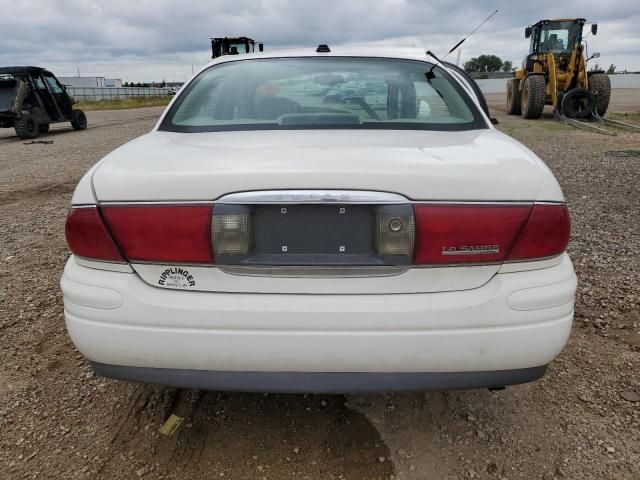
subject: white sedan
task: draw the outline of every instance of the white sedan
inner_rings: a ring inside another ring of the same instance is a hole
[[[552,173],[533,152],[493,127],[472,81],[454,67],[435,64],[421,51],[320,49],[221,57],[203,68],[180,90],[153,130],[110,153],[87,173],[76,188],[65,229],[71,253],[61,280],[67,328],[75,345],[91,362],[96,374],[125,380],[213,390],[296,392],[348,392],[499,387],[539,379],[567,342],[573,319],[576,278],[566,249],[571,229],[564,197]]]

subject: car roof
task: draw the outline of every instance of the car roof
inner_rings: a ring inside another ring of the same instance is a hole
[[[204,68],[215,64],[233,61],[256,59],[274,58],[311,57],[355,57],[378,58],[404,59],[425,61],[433,63],[433,59],[426,55],[426,49],[422,48],[410,47],[409,48],[384,46],[378,47],[367,46],[329,47],[332,51],[324,53],[320,53],[316,52],[317,45],[312,47],[291,49],[277,49],[261,52],[247,54],[231,55],[224,55],[215,59],[207,64]]]
[[[0,73],[40,73],[47,70],[41,67],[29,66],[9,66],[7,67],[0,67]]]

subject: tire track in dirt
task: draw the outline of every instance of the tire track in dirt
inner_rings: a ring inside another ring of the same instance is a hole
[[[131,393],[128,405],[114,424],[109,456],[99,470],[98,478],[115,478],[122,470],[122,455],[132,451],[136,452],[135,464],[131,468],[132,472],[170,478],[187,478],[198,479],[213,478],[326,479],[331,478],[388,479],[395,473],[389,450],[365,416],[345,405],[345,396],[234,394],[210,392],[191,392],[190,407],[181,427],[170,437],[159,435],[157,430],[175,408],[176,390],[167,387],[138,387]]]
[[[29,188],[4,192],[0,192],[0,205],[4,205],[27,199],[31,199],[49,196],[55,196],[73,193],[74,190],[81,177],[75,179],[71,179],[67,182],[50,184],[42,184]]]
[[[120,121],[108,123],[91,124],[87,126],[86,130],[91,130],[106,127],[123,125],[132,123],[136,123],[141,121],[154,120],[158,119],[158,115],[149,115],[147,116],[137,117],[123,121]],[[38,139],[47,139],[75,131],[70,128],[68,129],[64,129],[50,130],[49,132],[38,137]],[[3,137],[5,138],[0,137],[0,146],[8,144],[16,144],[22,142],[30,142],[30,139],[21,139],[14,135],[13,136]]]

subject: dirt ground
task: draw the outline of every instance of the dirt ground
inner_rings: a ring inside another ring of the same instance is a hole
[[[347,396],[279,395],[179,392],[170,388],[136,385],[95,377],[66,334],[59,280],[68,253],[62,229],[73,188],[84,172],[107,152],[150,129],[161,108],[88,113],[90,128],[82,133],[60,125],[39,139],[51,144],[21,142],[8,130],[0,131],[0,473],[2,479],[40,478],[45,479],[399,479],[640,479],[640,277],[638,204],[640,200],[640,135],[620,131],[616,138],[575,130],[554,122],[549,112],[541,122],[504,116],[503,95],[490,95],[489,100],[503,130],[531,147],[555,172],[567,197],[573,223],[573,237],[569,248],[580,281],[574,328],[568,345],[541,381],[496,392],[476,391]],[[614,91],[612,111],[640,113],[640,91]],[[177,404],[190,414],[181,428],[169,438],[157,431]],[[640,124],[640,114],[629,117]]]

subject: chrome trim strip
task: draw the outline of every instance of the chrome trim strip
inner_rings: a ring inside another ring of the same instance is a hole
[[[490,201],[457,200],[415,200],[408,203],[415,204],[440,205],[494,205],[501,206],[499,205],[520,206],[528,206],[539,202],[533,201],[498,200]]]
[[[566,201],[526,200],[496,200],[490,201],[460,200],[412,200],[401,194],[381,191],[333,189],[283,189],[281,190],[263,190],[236,192],[224,195],[214,200],[187,200],[123,201],[99,201],[98,205],[198,205],[225,204],[361,204],[431,204],[470,205],[527,205],[538,204],[565,205]]]
[[[403,204],[410,203],[409,199],[399,194],[374,191],[346,190],[321,190],[311,189],[309,190],[274,190],[241,192],[228,194],[217,199],[215,203],[228,204],[323,204],[327,203],[342,204]]]
[[[74,258],[83,262],[90,262],[95,263],[113,265],[129,265],[129,262],[125,260],[120,261],[112,260],[105,260],[81,256],[76,254],[72,254]]]
[[[475,249],[463,250],[447,250],[443,248],[440,256],[457,256],[480,255],[486,255],[499,254],[500,250],[499,246],[495,246],[490,248],[485,248],[474,250]]]
[[[428,269],[458,267],[472,267],[477,266],[481,267],[494,265],[521,264],[533,263],[562,257],[566,252],[566,250],[556,255],[529,259],[517,259],[511,260],[507,259],[484,262],[464,263],[448,263],[412,264],[400,266],[389,265],[385,266],[277,266],[260,265],[252,266],[223,265],[212,263],[186,263],[168,262],[164,261],[160,262],[154,261],[132,260],[128,262],[135,270],[135,265],[168,266],[166,267],[174,266],[206,268],[215,268],[230,274],[241,275],[244,273],[238,272],[232,272],[229,270],[246,269],[246,270],[255,269],[259,273],[253,274],[246,274],[254,276],[267,276],[270,274],[264,273],[269,269],[296,269],[303,270],[318,269],[331,270],[331,275],[335,275],[334,270],[344,270],[349,269],[361,272],[361,276],[389,276],[402,274],[410,269]]]
[[[413,200],[405,199],[405,197],[399,196],[405,200],[387,201],[382,199],[356,202],[352,201],[332,201],[327,203],[337,204],[342,203],[347,204],[351,203],[372,204],[432,204],[436,205],[440,204],[445,205],[510,205],[517,206],[538,204],[543,205],[566,205],[565,201],[514,201],[506,200],[484,201],[474,201],[468,200],[464,201],[452,200]],[[217,203],[228,204],[240,204],[244,202],[236,202],[222,201],[224,197],[220,197],[220,200],[202,200],[198,201],[194,200],[185,200],[131,201],[108,201],[98,202],[98,205],[72,205],[71,208],[82,207],[89,207],[101,205],[107,206],[128,205],[213,205]],[[247,200],[245,203],[265,204],[302,203],[316,203],[321,204],[326,202],[321,201],[313,202],[298,202],[285,200],[269,202],[255,202]]]
[[[329,277],[352,278],[394,276],[402,274],[409,270],[410,265],[402,266],[357,266],[351,267],[329,266],[281,266],[240,266],[220,265],[218,269],[227,274],[242,276],[267,277],[275,277],[306,278],[313,277],[318,278]]]
[[[206,263],[176,263],[135,260],[130,263],[134,270],[137,265],[164,266],[168,267],[175,266],[190,268],[213,268],[218,269],[224,273],[234,275],[264,277],[262,276],[291,277],[295,278],[300,277],[343,277],[348,278],[393,276],[403,274],[411,268],[422,267],[413,265],[359,266],[287,266],[257,265],[253,266],[241,265],[226,265]]]
[[[131,201],[105,201],[99,202],[99,205],[109,206],[128,205],[212,205],[216,202],[209,200],[200,201],[190,200],[176,200],[146,201],[140,201],[135,200]]]

